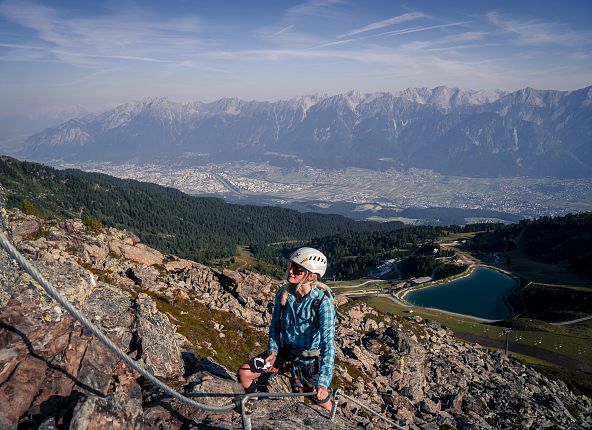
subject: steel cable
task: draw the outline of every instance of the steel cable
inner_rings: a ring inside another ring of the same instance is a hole
[[[0,233],[0,244],[4,250],[16,260],[21,267],[25,271],[44,288],[48,295],[56,301],[74,317],[86,329],[128,365],[165,392],[176,399],[193,407],[204,410],[214,412],[220,412],[229,411],[237,408],[237,402],[221,406],[211,406],[197,402],[177,392],[162,382],[142,367],[125,353],[99,330],[95,325],[82,315],[67,301],[58,292],[19,252],[7,239],[3,233]],[[243,395],[236,395],[237,398]]]
[[[0,232],[0,246],[36,281],[41,285],[48,295],[56,301],[74,317],[86,329],[129,366],[172,397],[190,406],[203,410],[213,412],[224,412],[239,409],[245,420],[244,402],[254,396],[235,394],[233,403],[221,406],[213,406],[197,402],[177,392],[162,382],[132,359],[99,330],[94,324],[81,314],[68,302],[60,294],[20,253],[8,240],[2,232]],[[356,404],[365,410],[391,424],[394,428],[404,430],[393,421],[338,390],[337,393]],[[303,396],[306,397],[315,393],[258,393],[260,398],[269,397],[273,398]],[[213,393],[199,393],[203,394],[215,394]]]
[[[339,390],[338,395],[345,398],[359,406],[366,411],[383,420],[387,422],[392,425],[395,429],[400,430],[405,430],[404,428],[398,425],[392,420],[381,414],[377,412],[360,402],[349,396],[345,394]]]

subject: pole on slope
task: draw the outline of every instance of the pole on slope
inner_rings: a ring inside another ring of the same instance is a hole
[[[330,421],[334,421],[336,415],[339,399],[340,399],[341,391],[340,389],[336,389],[334,393],[333,400],[333,404],[332,409],[330,415]]]
[[[508,329],[504,329],[503,333],[505,334],[505,355],[507,356],[509,352],[509,333],[513,330],[510,328],[506,328]]]

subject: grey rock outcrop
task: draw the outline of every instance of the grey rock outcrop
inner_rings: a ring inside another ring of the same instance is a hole
[[[241,389],[235,381],[234,369],[225,369],[207,356],[231,353],[213,348],[214,339],[224,336],[224,321],[210,321],[211,337],[194,346],[176,331],[181,321],[158,310],[153,295],[172,305],[193,303],[259,330],[262,345],[266,339],[265,329],[271,317],[271,301],[280,283],[252,272],[219,271],[195,262],[162,255],[140,244],[134,234],[113,229],[90,231],[78,220],[45,221],[10,210],[12,232],[17,246],[49,281],[123,350],[160,378],[200,401],[224,404]],[[574,395],[563,382],[551,380],[513,359],[481,347],[457,341],[449,330],[420,318],[400,318],[384,315],[367,306],[338,296],[341,316],[337,327],[335,380],[347,393],[389,416],[405,428],[589,428],[592,424],[592,403],[587,397]],[[87,335],[73,318],[45,296],[38,286],[4,252],[0,252],[0,293],[5,297],[0,303],[0,428],[90,428],[232,429],[241,427],[237,413],[208,413],[194,409],[168,397],[127,368],[99,342]],[[387,424],[368,417],[353,403],[342,402],[335,423],[328,422],[315,407],[298,400],[269,400],[253,403],[253,428],[310,429],[388,428]],[[274,378],[272,390],[288,390],[282,378]],[[128,246],[147,255],[118,252]],[[198,359],[187,348],[204,352]],[[220,394],[212,398],[201,393],[213,391]]]

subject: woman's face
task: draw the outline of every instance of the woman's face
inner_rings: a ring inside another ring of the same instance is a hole
[[[296,284],[301,282],[306,279],[308,272],[302,267],[292,262],[290,262],[288,270],[288,279],[287,279],[289,283]]]

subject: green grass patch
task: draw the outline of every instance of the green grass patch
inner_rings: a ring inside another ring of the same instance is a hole
[[[589,324],[582,327],[573,328],[569,326],[553,326],[541,324],[523,325],[518,321],[516,328],[510,335],[510,342],[539,348],[572,358],[584,363],[592,362],[592,347],[590,339]],[[384,297],[372,297],[357,298],[380,311],[402,316],[410,316],[409,310],[413,310],[413,315],[418,315],[425,319],[436,320],[456,333],[466,333],[500,341],[505,338],[503,332],[504,326],[481,323],[471,319],[454,316],[433,310],[428,310],[416,307],[408,307],[402,306]],[[544,327],[548,331],[540,331]]]
[[[578,324],[557,326],[559,325],[553,325],[543,321],[532,319],[519,318],[494,324],[511,328],[516,331],[533,332],[541,332],[554,334],[567,337],[574,337],[592,340],[592,324],[586,324],[588,321]]]
[[[521,362],[528,365],[535,366],[542,366],[550,368],[562,368],[558,365],[539,358],[510,351],[509,355],[515,358]]]
[[[370,211],[374,212],[379,211],[383,209],[381,205],[366,203],[368,204],[359,205],[354,208],[354,212]]]
[[[231,270],[239,271],[249,269],[247,270],[252,270],[256,266],[257,262],[256,258],[252,254],[248,246],[240,245],[236,247],[236,255],[234,256],[222,259],[216,260],[216,265],[222,266]]]
[[[369,221],[384,222],[391,222],[396,221],[404,223],[406,225],[421,225],[422,221],[414,218],[398,217],[382,217],[377,215],[373,215],[373,216],[368,217],[365,219]]]
[[[266,349],[267,343],[267,333],[253,328],[251,324],[228,312],[209,309],[206,305],[199,303],[178,302],[171,304],[167,299],[156,294],[149,293],[155,299],[158,310],[169,314],[178,320],[178,332],[186,336],[195,347],[195,352],[198,357],[203,358],[211,356],[220,364],[228,368],[230,372],[236,371],[248,359]],[[220,338],[219,332],[213,328],[215,322],[224,326],[222,330],[225,336]],[[205,341],[211,344],[211,349],[203,347]]]

